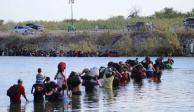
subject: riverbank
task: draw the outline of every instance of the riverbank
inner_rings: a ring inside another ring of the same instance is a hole
[[[152,56],[158,56],[162,55],[165,56],[171,55],[176,56],[186,56],[191,52],[189,47],[190,43],[194,42],[194,32],[181,31],[175,32],[148,31],[142,31],[130,32],[126,30],[110,30],[90,31],[85,31],[68,32],[64,31],[49,31],[32,35],[21,35],[13,33],[0,32],[0,51],[1,51],[0,55],[4,54],[9,56],[20,56],[24,52],[28,52],[27,56],[34,56],[29,54],[30,53],[34,53],[38,52],[39,56],[48,56],[48,53],[52,51],[57,57],[58,53],[66,53],[70,52],[74,52],[74,54],[81,54],[81,56],[102,56],[106,53],[113,53],[114,55],[110,54],[110,56],[143,56],[147,55]],[[64,56],[69,56],[71,55],[58,54]],[[44,55],[41,53],[45,53]],[[105,56],[109,56],[108,54]]]

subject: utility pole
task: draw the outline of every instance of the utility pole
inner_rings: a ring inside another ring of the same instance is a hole
[[[68,31],[73,31],[71,30],[75,31],[75,28],[73,20],[73,8],[74,0],[69,0],[69,4],[71,5],[71,24],[68,29]]]
[[[70,1],[71,7],[71,23],[73,27],[73,6],[74,0],[70,0],[71,2]]]

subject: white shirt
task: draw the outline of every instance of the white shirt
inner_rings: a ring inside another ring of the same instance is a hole
[[[59,87],[63,87],[61,86],[64,85],[66,79],[64,78],[66,77],[62,77],[64,76],[60,73],[59,73],[56,78],[57,82],[57,84]]]
[[[150,63],[148,66],[147,71],[155,71],[153,69],[153,65]]]

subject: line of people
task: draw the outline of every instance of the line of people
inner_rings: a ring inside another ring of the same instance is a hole
[[[54,78],[57,81],[51,81],[50,78],[43,75],[42,72],[41,68],[38,68],[38,73],[36,76],[36,82],[32,87],[31,92],[34,96],[34,102],[44,102],[44,100],[51,101],[49,102],[64,101],[68,101],[68,97],[69,98],[73,95],[81,95],[81,85],[85,87],[85,92],[88,93],[92,93],[96,92],[99,88],[103,88],[112,90],[114,88],[119,88],[119,86],[123,86],[126,85],[132,78],[136,83],[140,82],[144,79],[147,78],[151,79],[155,82],[160,82],[160,77],[161,79],[162,72],[164,65],[164,63],[167,63],[172,65],[174,62],[172,58],[168,58],[168,60],[164,62],[163,63],[163,58],[161,57],[157,58],[154,65],[150,57],[146,57],[143,61],[139,62],[137,57],[136,60],[128,60],[125,62],[109,62],[106,67],[101,66],[99,69],[96,67],[82,69],[84,70],[80,73],[73,71],[70,74],[68,78],[67,77],[64,72],[66,68],[66,63],[62,62],[61,61],[58,65],[58,69],[57,73]],[[7,94],[10,98],[11,103],[19,103],[21,102],[20,97],[23,95],[27,102],[28,100],[25,94],[25,90],[23,85],[22,84],[22,80],[18,79],[18,85],[14,85],[7,90]],[[15,86],[15,90],[13,89],[14,87],[12,87]]]
[[[11,48],[9,49],[0,49],[0,56],[27,56],[44,57],[97,57],[95,56],[102,57],[116,57],[118,56],[118,52],[114,51],[108,51],[110,50],[104,51],[93,51],[89,52],[88,50],[88,52],[71,50],[67,51],[59,50],[30,50],[23,48],[25,49]]]

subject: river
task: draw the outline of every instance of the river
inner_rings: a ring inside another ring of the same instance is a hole
[[[18,108],[13,107],[9,102],[9,97],[6,96],[6,92],[9,87],[15,83],[17,83],[17,79],[20,78],[23,80],[26,91],[26,94],[30,102],[26,103],[22,97],[22,103],[20,107],[19,106],[19,111],[28,112],[44,112],[42,111],[48,112],[57,111],[55,112],[68,111],[114,111],[129,112],[127,111],[140,112],[193,112],[194,110],[194,58],[192,57],[178,57],[174,58],[175,63],[172,70],[167,70],[163,71],[163,74],[161,79],[162,83],[155,83],[145,79],[142,84],[134,84],[132,80],[130,83],[125,86],[123,86],[116,90],[110,91],[105,90],[101,87],[96,94],[86,94],[82,86],[82,95],[72,97],[70,102],[67,104],[62,103],[54,104],[47,102],[43,104],[33,105],[33,96],[30,92],[32,86],[35,81],[35,76],[37,72],[37,68],[41,67],[45,75],[50,76],[52,80],[57,71],[57,64],[61,61],[67,62],[67,69],[66,73],[68,76],[70,72],[73,71],[81,72],[84,68],[88,67],[89,68],[95,66],[99,67],[102,66],[106,66],[109,61],[119,62],[120,61],[124,61],[128,59],[135,59],[135,57],[103,58],[105,57],[78,58],[64,57],[0,57],[0,97],[0,112],[17,112]],[[138,61],[143,60],[141,56]],[[155,57],[151,59],[154,61]]]

